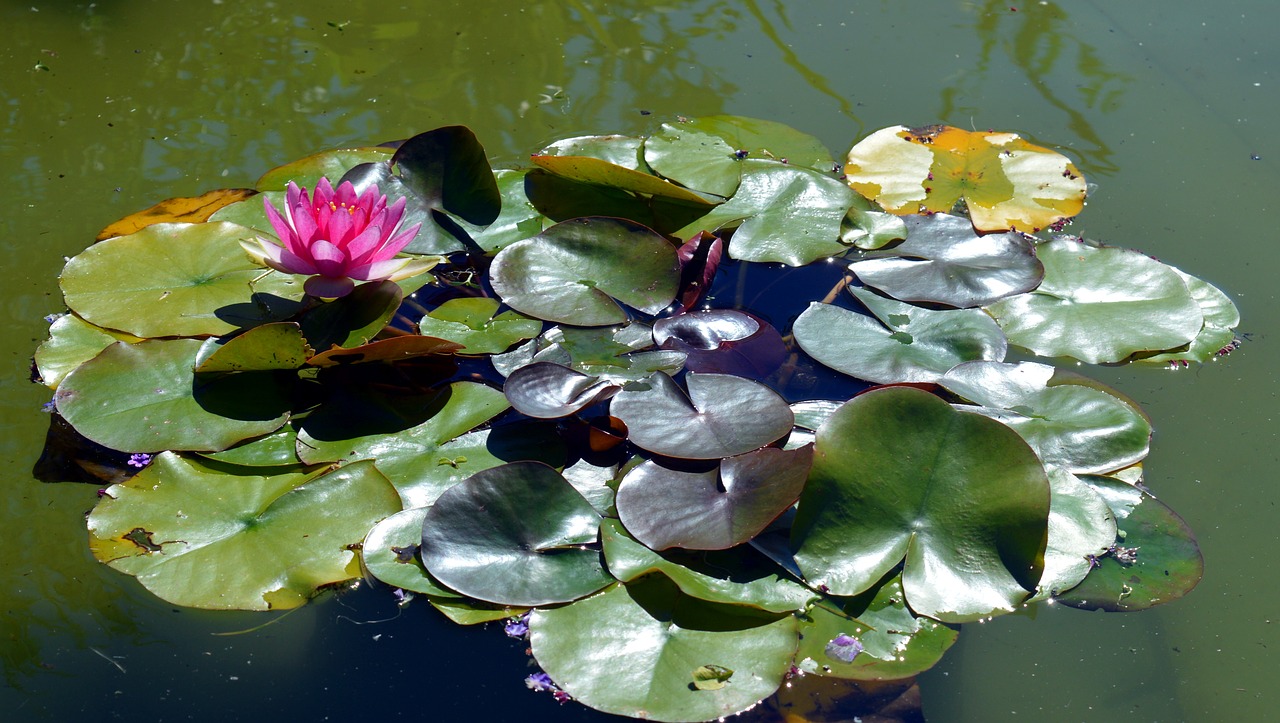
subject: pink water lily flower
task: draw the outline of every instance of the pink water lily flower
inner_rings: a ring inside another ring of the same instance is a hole
[[[421,223],[397,232],[407,202],[402,197],[388,208],[387,199],[376,186],[371,186],[358,195],[350,182],[342,182],[335,192],[327,178],[320,178],[311,196],[294,182],[289,181],[283,215],[264,197],[266,215],[284,246],[260,237],[240,243],[256,262],[285,273],[308,275],[304,288],[308,295],[326,298],[342,297],[353,291],[356,281],[398,280],[424,273],[442,260],[439,256],[396,257],[416,236]]]

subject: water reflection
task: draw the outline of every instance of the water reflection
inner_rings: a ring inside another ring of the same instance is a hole
[[[1087,174],[1113,175],[1118,169],[1112,150],[1089,119],[1100,113],[1109,113],[1118,107],[1132,76],[1109,67],[1093,44],[1085,41],[1075,29],[1069,14],[1055,3],[1044,1],[1011,4],[1006,0],[987,0],[982,4],[969,6],[974,16],[973,28],[980,42],[980,53],[974,67],[959,74],[955,81],[940,91],[940,117],[953,120],[976,116],[983,109],[964,104],[967,97],[981,97],[976,88],[992,80],[993,68],[1007,60],[1009,69],[1022,75],[1034,91],[1050,106],[1066,116],[1066,125],[1077,138],[1088,144],[1074,144],[1069,152],[1082,158]]]

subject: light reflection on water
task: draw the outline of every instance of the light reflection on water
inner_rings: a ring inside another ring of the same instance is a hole
[[[25,382],[27,358],[46,330],[41,316],[61,309],[53,282],[64,258],[81,250],[104,224],[165,197],[251,183],[264,169],[322,148],[394,139],[451,122],[471,125],[499,163],[512,163],[550,139],[582,133],[640,133],[673,116],[731,113],[774,119],[818,135],[836,155],[869,130],[902,122],[1016,130],[1067,152],[1100,188],[1075,229],[1151,253],[1234,292],[1254,340],[1225,362],[1180,374],[1135,369],[1082,370],[1133,395],[1151,413],[1157,430],[1147,483],[1201,534],[1208,578],[1189,598],[1157,612],[1110,616],[1049,607],[967,628],[941,667],[922,679],[927,709],[934,720],[1051,719],[1259,719],[1274,706],[1269,671],[1280,643],[1265,602],[1274,598],[1275,375],[1264,348],[1275,323],[1273,194],[1280,151],[1266,127],[1277,114],[1280,54],[1267,32],[1280,18],[1280,7],[1266,0],[1232,0],[1209,7],[1176,2],[1177,10],[1096,2],[698,2],[438,2],[429,9],[360,1],[306,3],[30,2],[0,4],[8,36],[0,94],[0,162],[11,189],[10,212],[1,216],[6,372],[0,376],[0,440],[8,470],[3,520],[17,534],[1,564],[0,655],[8,688],[0,693],[0,714],[7,719],[59,720],[88,711],[143,718],[225,718],[437,714],[443,718],[579,720],[599,717],[524,691],[522,647],[495,631],[459,630],[418,606],[391,623],[354,625],[396,614],[387,596],[366,590],[310,607],[252,634],[212,637],[261,624],[261,615],[175,611],[88,557],[81,514],[96,499],[91,487],[39,485],[27,475],[43,440],[47,391]]]

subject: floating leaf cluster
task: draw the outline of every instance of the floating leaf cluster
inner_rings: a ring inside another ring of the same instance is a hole
[[[796,673],[859,680],[903,679],[932,666],[956,639],[958,625],[1050,598],[1085,608],[1134,611],[1182,596],[1200,580],[1202,559],[1189,529],[1141,483],[1151,421],[1122,393],[1044,362],[1010,360],[1011,349],[1065,361],[1190,365],[1234,349],[1238,312],[1218,288],[1137,252],[1052,233],[1083,208],[1085,179],[1067,158],[1008,133],[972,133],[949,127],[884,128],[854,145],[841,165],[812,137],[769,121],[723,116],[667,122],[648,137],[597,136],[563,139],[533,154],[528,167],[494,170],[469,129],[444,127],[394,145],[323,152],[267,172],[255,186],[172,200],[113,224],[66,266],[59,281],[68,308],[35,356],[38,379],[55,391],[56,422],[69,424],[84,446],[119,453],[121,470],[87,519],[92,553],[173,604],[216,609],[284,609],[363,574],[418,595],[462,625],[518,617],[548,687],[605,712],[662,720],[710,720],[750,708]],[[311,189],[322,178],[404,200],[404,223],[423,228],[405,252],[445,260],[420,277],[364,283],[334,301],[307,296],[301,278],[255,265],[240,243],[271,236],[263,197],[278,204],[288,183]]]

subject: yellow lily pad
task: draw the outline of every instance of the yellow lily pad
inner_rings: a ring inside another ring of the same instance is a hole
[[[980,232],[1012,230],[1032,233],[1081,212],[1086,194],[1086,180],[1066,156],[1032,144],[1013,133],[965,130],[948,126],[937,125],[911,129],[902,125],[881,129],[854,145],[849,152],[845,169],[849,186],[897,215],[951,211],[958,201],[965,201],[973,224]]]

